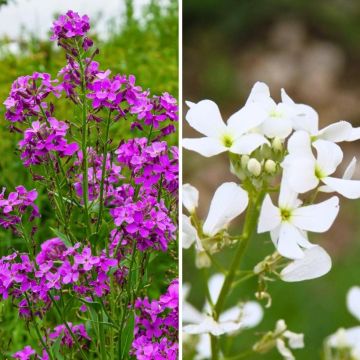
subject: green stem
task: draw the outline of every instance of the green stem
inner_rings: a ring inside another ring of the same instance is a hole
[[[102,173],[101,179],[100,190],[99,198],[100,196],[100,202],[98,215],[98,219],[96,227],[97,234],[99,230],[102,222],[102,218],[104,203],[104,190],[105,174],[106,170],[107,152],[108,148],[109,132],[111,120],[111,111],[110,109],[109,114],[106,122],[105,139],[103,151]],[[107,256],[108,254],[108,246],[106,246]]]
[[[214,336],[215,335],[210,335],[211,345],[211,351],[212,355],[211,360],[218,360],[219,358],[219,341],[218,337]]]
[[[70,335],[74,341],[83,359],[88,360],[88,359],[79,343],[77,338],[72,331],[67,322],[63,314],[56,301],[53,297],[51,293],[49,291],[49,296],[57,311],[64,324],[68,331]]]
[[[259,193],[259,194],[256,200],[252,202],[250,201],[249,203],[242,234],[242,241],[239,242],[236,252],[231,264],[230,268],[220,292],[220,294],[217,302],[215,305],[215,310],[214,319],[218,320],[219,316],[221,313],[227,297],[230,291],[237,271],[240,265],[241,259],[247,248],[247,246],[256,226],[259,214],[260,209],[260,205],[265,195],[263,191]]]

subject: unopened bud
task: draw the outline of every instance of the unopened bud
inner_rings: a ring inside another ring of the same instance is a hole
[[[246,168],[250,158],[249,157],[248,155],[243,155],[241,158],[241,165],[244,170]]]
[[[253,158],[250,158],[247,164],[247,168],[250,173],[256,177],[260,175],[262,168],[261,170],[261,165],[259,161],[257,159]]]
[[[281,139],[277,137],[275,137],[272,142],[272,147],[275,151],[279,151],[279,152],[283,150],[283,144]]]
[[[276,164],[273,160],[269,159],[267,160],[266,161],[264,167],[265,171],[270,174],[274,174],[276,171]]]

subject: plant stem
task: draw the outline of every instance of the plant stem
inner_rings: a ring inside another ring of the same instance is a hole
[[[63,314],[56,301],[53,297],[51,293],[49,291],[49,296],[57,311],[64,324],[68,331],[70,335],[74,341],[82,357],[86,360],[88,360],[88,359],[79,343],[77,338],[72,331],[67,322]]]
[[[217,322],[225,304],[226,299],[230,292],[235,278],[236,273],[240,265],[242,257],[246,250],[250,239],[255,229],[259,217],[260,205],[265,195],[265,191],[261,191],[255,200],[251,201],[251,196],[249,203],[245,219],[242,235],[242,239],[239,243],[234,257],[230,266],[229,272],[226,276],[217,301],[215,305],[215,310],[213,315],[215,320]],[[219,357],[219,347],[217,338],[211,337],[212,359],[217,360]]]
[[[109,132],[111,120],[111,110],[109,110],[109,114],[106,122],[105,139],[103,151],[102,173],[101,179],[100,190],[99,199],[100,197],[100,202],[98,215],[98,219],[96,227],[97,234],[99,230],[101,225],[104,203],[104,186],[106,169],[107,153],[109,136]],[[108,256],[108,246],[106,246],[106,251]]]
[[[218,337],[215,336],[210,334],[211,346],[211,351],[212,355],[211,360],[218,360],[219,358],[219,341]]]

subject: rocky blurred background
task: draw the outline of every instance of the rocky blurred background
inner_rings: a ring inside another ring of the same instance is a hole
[[[183,0],[184,33],[183,64],[183,79],[184,99],[194,101],[209,98],[219,104],[224,120],[242,106],[254,82],[263,81],[269,85],[274,99],[279,101],[282,86],[296,102],[309,104],[319,112],[321,127],[338,120],[349,120],[355,127],[360,125],[360,1],[356,0],[288,0],[225,0],[220,2],[213,0]],[[334,262],[332,272],[322,279],[300,284],[277,284],[273,286],[274,304],[265,317],[263,329],[269,329],[277,318],[284,317],[296,331],[305,331],[306,349],[297,353],[296,359],[319,359],[323,338],[340,326],[357,325],[346,310],[345,301],[346,290],[352,285],[360,283],[360,200],[350,201],[342,198],[340,215],[332,229],[318,240],[332,255]],[[201,213],[205,216],[212,195],[218,185],[232,178],[228,170],[228,161],[225,155],[206,159],[194,153],[184,150],[184,182],[189,182],[198,187],[201,194]],[[248,257],[256,262],[264,252],[272,250],[267,237],[256,240]],[[360,159],[360,143],[342,145],[345,153],[344,167],[355,155]],[[185,280],[190,278],[193,254],[185,252]],[[197,135],[184,123],[184,136],[189,137]],[[253,282],[242,291],[250,295],[257,286]],[[204,299],[192,293],[192,300],[200,307]],[[264,359],[278,359],[276,353],[271,353]],[[360,179],[360,165],[356,175]],[[200,287],[202,280],[194,280]]]

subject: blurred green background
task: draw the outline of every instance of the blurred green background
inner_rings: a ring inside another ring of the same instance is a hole
[[[90,34],[100,51],[95,60],[101,63],[101,69],[111,69],[112,74],[134,74],[139,85],[155,94],[167,92],[178,98],[178,7],[177,0],[160,1],[156,0],[142,1],[143,7],[140,17],[134,17],[134,4],[132,0],[124,0],[125,12],[113,15],[115,19],[108,19],[109,36],[105,37],[93,30]],[[33,182],[29,171],[23,167],[16,149],[19,135],[8,131],[9,124],[4,118],[5,108],[2,104],[9,92],[12,83],[18,76],[31,74],[36,71],[41,72],[49,72],[54,77],[65,64],[65,53],[53,43],[30,34],[24,27],[22,36],[17,39],[6,37],[0,38],[0,155],[0,188],[7,187],[9,192],[17,185],[22,184],[28,188],[37,188],[40,193],[37,201],[42,215],[37,224],[39,228],[37,237],[40,242],[55,236],[50,227],[57,228],[53,210],[47,199],[46,189]],[[6,352],[14,352],[27,344],[37,344],[36,337],[32,338],[27,324],[18,318],[17,310],[11,305],[10,301],[0,302],[0,359],[7,359]],[[151,297],[156,297],[167,288],[168,284],[177,274],[177,246],[174,241],[167,253],[160,254],[149,268],[154,280],[148,292]],[[0,230],[0,255],[9,254],[14,248],[26,250],[23,241],[13,236],[10,231]],[[66,101],[58,101],[56,115],[60,119],[70,119],[73,113]],[[131,136],[130,131],[118,132],[113,134],[116,143]],[[29,0],[18,0],[14,3],[21,9]],[[171,145],[177,145],[177,136],[175,133],[169,141]],[[0,13],[15,2],[10,1],[8,5],[0,5]],[[97,0],[100,11],[105,4]],[[18,49],[14,54],[10,50],[14,47]],[[47,25],[50,30],[51,22]],[[95,19],[91,19],[94,26]]]
[[[263,81],[269,85],[274,99],[280,101],[280,88],[284,87],[288,93],[295,101],[313,106],[319,113],[321,126],[342,119],[350,121],[356,126],[360,126],[360,2],[356,0],[329,0],[325,1],[293,0],[225,0],[220,2],[213,0],[188,0],[183,3],[184,34],[183,63],[183,87],[185,100],[196,101],[207,98],[214,100],[220,106],[224,120],[242,106],[254,82]],[[333,267],[329,274],[319,279],[301,283],[289,284],[278,281],[270,284],[269,291],[273,299],[273,306],[265,311],[264,321],[255,329],[247,331],[234,342],[234,354],[247,349],[259,338],[256,334],[272,329],[277,319],[284,318],[292,331],[305,333],[305,349],[294,351],[297,360],[319,360],[323,339],[338,328],[357,325],[356,320],[347,312],[345,300],[347,290],[353,285],[360,285],[360,200],[341,199],[340,214],[331,230],[323,236],[312,237],[313,242],[318,242],[332,255]],[[183,180],[196,186],[200,191],[201,215],[206,216],[209,203],[214,191],[223,181],[234,180],[228,170],[228,159],[222,155],[208,159],[203,158],[195,153],[184,150]],[[194,255],[192,251],[184,251],[184,282],[191,282],[193,290],[189,300],[200,309],[204,303],[202,278],[194,266]],[[253,239],[242,268],[249,269],[274,249],[266,235]],[[228,305],[235,305],[239,299],[253,299],[258,283],[249,281],[235,291]],[[344,144],[343,148],[345,153],[345,167],[353,155],[359,157],[359,144]],[[274,351],[263,356],[253,355],[248,359],[280,359],[280,355]],[[184,137],[191,137],[197,135],[184,123]],[[231,229],[235,234],[239,229],[241,220],[236,220]],[[220,257],[226,264],[231,257],[231,250]],[[358,170],[355,177],[360,178]],[[339,168],[340,175],[344,168]]]

